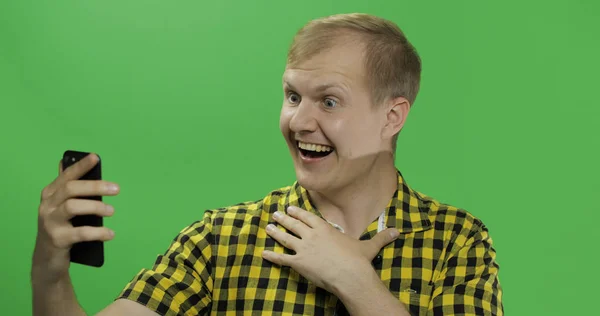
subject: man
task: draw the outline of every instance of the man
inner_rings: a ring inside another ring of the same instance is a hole
[[[466,211],[444,204],[411,189],[394,165],[395,144],[419,89],[420,60],[415,50],[395,24],[370,15],[350,14],[333,16],[309,22],[294,38],[283,77],[284,98],[279,125],[293,158],[297,181],[294,185],[273,191],[260,200],[204,212],[204,218],[182,230],[165,254],[159,256],[153,268],[140,271],[112,304],[99,315],[206,315],[210,314],[365,315],[503,315],[502,296],[492,242],[483,223]],[[113,210],[100,202],[77,200],[77,196],[118,194],[118,186],[105,182],[87,182],[76,180],[97,162],[96,156],[91,155],[58,176],[42,193],[39,230],[33,266],[34,315],[85,315],[76,300],[68,273],[68,251],[73,243],[85,240],[110,240],[113,236],[107,228],[74,228],[67,223],[70,217],[81,214],[111,215]]]

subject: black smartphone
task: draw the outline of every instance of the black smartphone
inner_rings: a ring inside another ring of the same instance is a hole
[[[101,267],[104,262],[104,243],[101,241],[86,241],[77,243],[73,245],[70,251],[70,261],[76,263],[96,267]],[[102,217],[95,215],[80,215],[72,218],[71,222],[74,227],[85,226],[92,226],[99,227],[103,226],[103,221]],[[64,170],[91,153],[86,152],[68,150],[63,153],[62,164]],[[102,180],[101,161],[99,158],[98,163],[88,172],[79,179],[81,180]],[[89,199],[102,201],[102,196],[88,196],[84,197],[77,197],[83,199]]]

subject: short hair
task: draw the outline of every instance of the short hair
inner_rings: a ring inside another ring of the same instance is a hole
[[[309,59],[315,55],[334,46],[344,34],[358,35],[358,39],[365,45],[364,65],[373,104],[378,105],[397,97],[403,97],[407,99],[412,107],[420,87],[421,61],[416,50],[396,24],[385,19],[371,15],[358,13],[334,15],[312,20],[297,32],[289,49],[287,63],[292,66]]]

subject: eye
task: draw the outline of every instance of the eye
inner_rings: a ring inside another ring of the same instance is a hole
[[[301,100],[301,98],[297,93],[293,92],[289,92],[287,96],[287,101],[291,103],[292,104],[298,104]]]
[[[324,106],[327,108],[333,108],[337,106],[337,101],[333,99],[329,98],[326,98],[324,101]]]

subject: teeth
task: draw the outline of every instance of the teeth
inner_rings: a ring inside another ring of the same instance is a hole
[[[320,152],[325,152],[332,151],[332,148],[328,146],[324,145],[311,144],[302,142],[298,142],[299,149],[300,148],[306,150]]]

